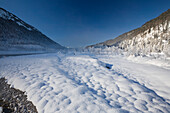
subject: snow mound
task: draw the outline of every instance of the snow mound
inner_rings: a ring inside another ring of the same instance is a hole
[[[126,76],[126,74],[120,72],[114,69],[115,65],[110,68],[111,69],[106,68],[106,65],[112,63],[105,63],[105,61],[100,60],[99,61],[100,57],[93,58],[88,55],[71,55],[59,53],[39,55],[12,57],[4,58],[0,59],[1,64],[0,65],[1,72],[0,76],[2,77],[5,76],[10,84],[14,87],[26,92],[28,96],[28,99],[32,101],[34,105],[36,105],[38,112],[43,113],[66,112],[103,112],[112,113],[145,112],[170,112],[170,105],[161,97],[153,90],[147,87],[139,82],[132,79]]]

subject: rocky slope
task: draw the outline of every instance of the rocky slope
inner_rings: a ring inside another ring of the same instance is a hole
[[[27,95],[26,97],[25,92],[23,92],[10,86],[7,82],[5,78],[0,78],[0,107],[4,108],[2,113],[38,113],[36,108],[32,103],[32,102],[27,100]]]
[[[139,28],[133,30],[123,34],[113,39],[100,43],[93,45],[87,46],[87,48],[94,47],[116,46],[120,48],[126,50],[124,51],[129,51],[133,54],[147,54],[152,52],[156,52],[158,53],[163,52],[169,56],[170,56],[170,9],[167,10],[167,11],[163,13],[159,16],[158,17],[147,22]]]
[[[2,8],[0,8],[0,50],[37,50],[41,50],[45,51],[59,49],[64,48],[64,47],[55,42],[43,34],[35,28],[32,26],[26,23],[20,19],[16,16]]]

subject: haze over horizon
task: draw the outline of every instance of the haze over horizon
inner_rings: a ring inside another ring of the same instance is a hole
[[[124,0],[120,1],[112,0],[70,0],[50,0],[50,2],[47,0],[17,0],[13,1],[7,0],[2,0],[0,3],[0,7],[1,7],[14,14],[27,23],[33,26],[39,30],[53,40],[62,45],[68,47],[81,47],[93,44],[112,39],[124,33],[139,27],[148,21],[158,16],[170,8],[170,0],[149,0],[151,1],[143,0]]]

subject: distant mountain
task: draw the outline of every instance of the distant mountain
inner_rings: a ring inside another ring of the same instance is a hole
[[[93,45],[88,46],[85,48],[98,47],[96,48],[105,47],[116,46],[127,51],[132,51],[133,53],[142,54],[140,53],[145,54],[153,52],[158,52],[158,53],[162,52],[169,53],[170,56],[170,9],[167,10],[167,11],[163,13],[159,16],[158,17],[147,22],[139,28],[133,30],[123,34],[113,39],[100,43]]]
[[[18,17],[2,8],[0,8],[0,50],[26,50],[35,51],[40,50],[45,51],[59,49],[63,49],[64,47],[57,43],[52,40],[43,34],[35,28],[32,26],[26,23],[19,18]]]

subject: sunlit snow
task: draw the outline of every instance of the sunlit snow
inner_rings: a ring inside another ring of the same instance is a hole
[[[169,75],[170,71],[169,69],[154,65],[146,63],[140,63],[142,62],[135,63],[135,60],[132,61],[132,58],[125,57],[121,55],[96,54],[92,54],[87,52],[59,52],[57,53],[23,56],[0,58],[0,68],[1,72],[0,76],[3,77],[4,76],[12,86],[26,92],[28,99],[32,101],[37,108],[39,113],[51,113],[58,112],[65,113],[78,112],[85,113],[89,112],[94,113],[98,113],[135,112],[133,113],[142,112],[163,112],[167,113],[170,112],[170,104],[169,106],[170,99],[169,94],[170,96],[170,79]]]

